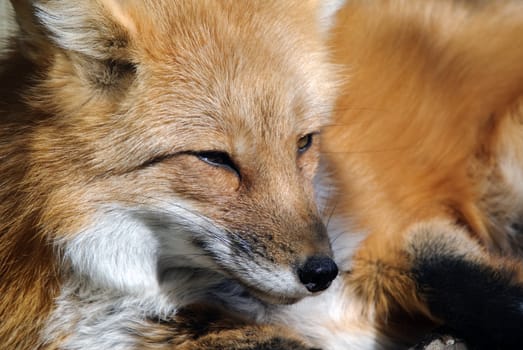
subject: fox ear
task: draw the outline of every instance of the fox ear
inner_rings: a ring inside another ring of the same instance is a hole
[[[51,62],[58,65],[54,59],[57,53],[61,58],[60,65],[66,65],[71,73],[67,79],[78,78],[83,86],[105,88],[112,87],[120,89],[110,91],[119,91],[131,82],[136,68],[129,58],[132,39],[136,32],[135,25],[127,11],[130,0],[90,0],[76,1],[54,0],[18,0],[12,2],[20,29],[18,43],[21,47],[20,51],[30,60],[39,65],[44,65]],[[60,69],[65,72],[65,67]]]
[[[337,13],[346,2],[346,0],[311,0],[316,8],[317,17],[320,28],[322,32],[326,33],[334,26],[335,22],[335,18]]]
[[[118,59],[127,46],[131,35],[135,32],[134,22],[126,13],[121,0],[62,1],[58,0],[20,0],[12,2],[16,12],[18,22],[23,35],[21,39],[33,49],[42,49],[51,44],[65,50],[71,51],[101,60]]]

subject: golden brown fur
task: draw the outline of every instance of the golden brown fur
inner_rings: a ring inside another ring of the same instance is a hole
[[[391,332],[394,313],[433,317],[418,292],[411,273],[411,261],[405,249],[415,224],[437,220],[462,227],[491,254],[521,256],[521,239],[509,228],[522,222],[522,185],[519,181],[523,172],[523,122],[520,101],[523,94],[523,7],[519,1],[350,1],[340,13],[332,42],[335,58],[345,71],[346,81],[336,107],[333,123],[323,134],[323,151],[332,169],[339,191],[335,195],[336,215],[351,218],[353,225],[349,229],[369,233],[354,257],[352,273],[345,279],[348,285],[387,332]],[[405,322],[398,327],[401,333],[409,333]],[[456,228],[454,233],[461,236],[464,232]]]
[[[163,337],[177,322],[165,314],[199,300],[217,302],[220,295],[234,294],[233,308],[253,298],[248,310],[262,311],[266,302],[291,303],[311,293],[297,274],[309,256],[322,256],[333,266],[331,279],[335,277],[329,242],[314,200],[312,180],[316,172],[319,149],[317,135],[334,98],[333,69],[328,63],[324,44],[326,31],[337,4],[331,8],[318,2],[152,1],[89,0],[77,2],[43,1],[12,1],[20,29],[0,65],[0,296],[0,344],[9,349],[134,348],[171,348],[175,342]],[[258,314],[247,315],[237,330],[227,330],[222,343],[213,341],[217,349],[237,343],[238,348],[253,348],[278,339],[284,347],[307,348],[286,330],[252,325]],[[162,285],[174,268],[182,277],[175,287]],[[193,337],[180,348],[208,348]],[[246,266],[257,262],[268,265],[259,271]],[[303,138],[312,140],[302,151]],[[182,296],[166,295],[170,288]],[[279,279],[278,272],[292,277]],[[122,303],[129,306],[115,311]]]
[[[138,218],[150,206],[160,212],[147,222],[159,230],[165,226],[163,207],[172,197],[190,209],[183,214],[203,213],[205,220],[193,223],[193,230],[203,229],[207,222],[236,234],[235,257],[248,250],[274,264],[253,272],[277,274],[275,266],[295,266],[309,255],[331,255],[313,196],[312,182],[320,155],[317,142],[298,157],[295,149],[305,134],[315,134],[326,122],[334,95],[334,75],[323,46],[329,17],[341,2],[326,11],[315,1],[197,1],[191,2],[94,0],[71,3],[49,0],[35,2],[13,1],[21,29],[0,69],[0,277],[0,342],[8,349],[44,349],[126,347],[129,341],[137,349],[310,349],[309,342],[332,349],[357,348],[359,343],[345,343],[344,333],[409,340],[419,337],[420,329],[450,321],[434,307],[422,281],[432,258],[454,262],[503,276],[507,291],[520,286],[523,276],[519,263],[499,255],[519,256],[523,193],[523,133],[521,97],[523,93],[523,6],[517,2],[376,0],[350,1],[340,14],[329,45],[344,79],[332,125],[323,130],[323,155],[337,187],[332,199],[334,219],[350,219],[352,226],[343,229],[367,234],[334,293],[337,317],[331,317],[316,298],[306,298],[319,314],[280,306],[258,311],[271,303],[293,303],[307,294],[285,294],[243,279],[245,270],[234,270],[243,259],[219,263],[219,281],[243,289],[232,299],[217,299],[218,287],[196,301],[218,305],[175,304],[176,312],[141,309],[132,302],[147,305],[151,301],[140,294],[156,285],[124,285],[134,278],[112,276],[112,259],[98,271],[91,272],[105,246],[91,246],[100,233],[122,239],[111,213],[129,205]],[[204,262],[188,275],[192,276],[206,269],[221,241],[195,241],[189,262]],[[209,150],[225,150],[235,162],[210,166],[196,155]],[[342,340],[326,339],[299,330],[311,319],[314,330],[326,327]],[[268,324],[284,309],[295,314],[281,327]],[[332,236],[335,252],[350,236]],[[90,307],[99,304],[100,318],[91,318]],[[123,241],[116,252],[135,253]],[[234,307],[246,302],[255,316]],[[202,278],[210,284],[217,275],[210,273]],[[81,338],[94,327],[95,337]]]

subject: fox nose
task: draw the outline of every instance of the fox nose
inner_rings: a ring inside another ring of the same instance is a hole
[[[331,258],[324,256],[314,256],[307,259],[304,265],[298,269],[298,276],[300,280],[310,292],[318,292],[327,289],[338,274],[338,269],[336,264]]]

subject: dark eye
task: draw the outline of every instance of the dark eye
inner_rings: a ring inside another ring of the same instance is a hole
[[[297,144],[298,153],[303,153],[308,150],[311,146],[313,142],[313,140],[314,134],[310,133],[311,134],[307,134],[299,138]]]
[[[202,161],[212,166],[224,168],[233,171],[237,174],[239,174],[238,168],[236,166],[229,155],[225,152],[217,151],[206,151],[202,152],[198,152],[194,154]]]

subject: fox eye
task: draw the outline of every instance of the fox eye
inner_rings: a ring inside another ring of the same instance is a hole
[[[234,172],[239,175],[238,169],[235,164],[232,160],[230,156],[226,152],[216,151],[206,151],[202,152],[198,152],[194,154],[202,161],[212,166],[223,168]]]
[[[313,133],[309,133],[299,138],[297,144],[298,152],[299,154],[303,153],[308,150],[311,146],[313,142],[314,135]]]

